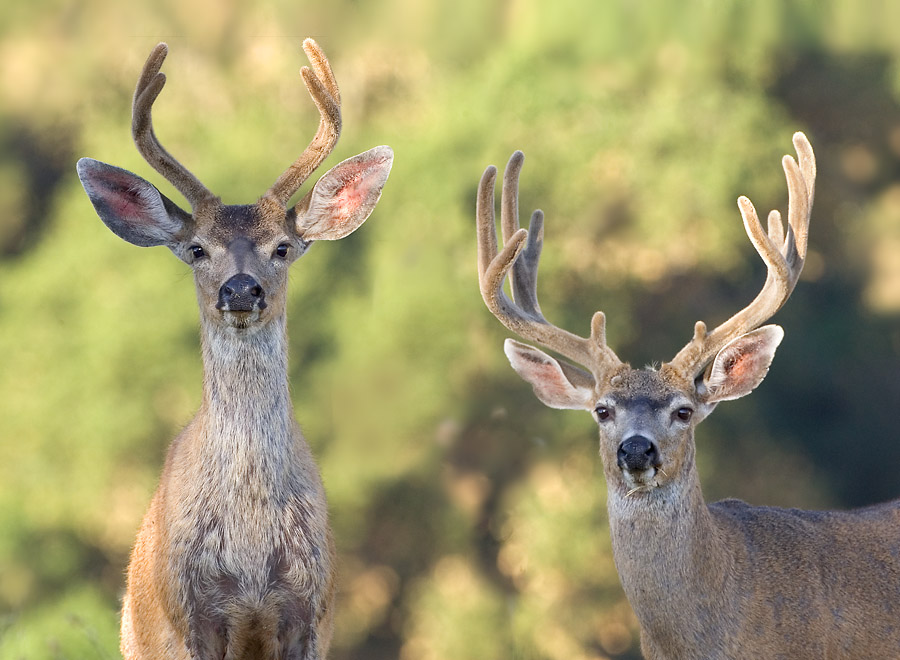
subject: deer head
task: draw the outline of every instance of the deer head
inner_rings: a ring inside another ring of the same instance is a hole
[[[800,160],[785,155],[783,162],[789,193],[788,225],[786,231],[778,211],[769,213],[767,230],[763,229],[752,202],[740,196],[738,204],[748,236],[768,268],[767,279],[759,294],[749,305],[708,333],[705,324],[697,321],[691,341],[659,369],[634,369],[621,361],[607,344],[604,312],[594,313],[589,337],[582,337],[550,324],[542,314],[536,294],[537,270],[543,239],[543,212],[534,211],[528,230],[519,228],[517,201],[519,175],[525,156],[514,152],[504,173],[501,204],[502,249],[498,253],[494,214],[495,167],[489,166],[481,179],[477,200],[478,270],[481,293],[488,308],[510,330],[567,358],[569,362],[508,338],[504,349],[515,371],[532,385],[540,401],[553,408],[590,410],[600,427],[601,451],[609,487],[627,494],[650,493],[681,481],[680,477],[694,466],[693,428],[721,401],[738,398],[751,392],[764,378],[784,331],[776,325],[760,326],[784,304],[795,287],[806,255],[809,218],[814,194],[815,160],[811,145],[801,132],[792,138]],[[502,289],[509,274],[512,299]]]
[[[133,100],[132,135],[141,155],[187,199],[192,212],[183,210],[148,181],[128,171],[86,157],[78,161],[77,170],[82,183],[100,218],[116,235],[137,246],[164,245],[193,269],[203,321],[239,332],[250,330],[284,314],[288,267],[316,241],[341,239],[357,229],[373,211],[390,172],[393,155],[390,147],[380,146],[341,162],[323,175],[299,203],[289,207],[290,199],[332,151],[341,131],[340,93],[328,61],[318,45],[309,38],[302,44],[312,66],[301,68],[302,78],[321,116],[318,131],[306,149],[255,204],[226,205],[162,147],[153,131],[151,109],[167,80],[160,70],[169,48],[161,42],[150,55],[137,84]]]

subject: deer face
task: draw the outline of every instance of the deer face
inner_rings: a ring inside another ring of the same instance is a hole
[[[320,113],[319,129],[307,148],[254,205],[226,205],[160,145],[152,128],[151,108],[167,81],[160,70],[169,48],[161,42],[151,53],[138,80],[133,101],[132,132],[137,148],[150,165],[174,185],[190,203],[193,212],[185,212],[147,181],[129,171],[87,158],[78,161],[78,175],[100,218],[116,235],[140,247],[166,245],[194,271],[202,320],[240,331],[258,327],[284,313],[288,266],[316,240],[337,240],[350,234],[364,222],[376,205],[391,168],[393,153],[388,146],[380,146],[346,160],[322,175],[306,196],[294,207],[287,206],[290,199],[333,150],[341,130],[340,93],[328,60],[315,42],[307,38],[303,45],[313,67],[300,69],[304,82]]]
[[[609,487],[629,495],[653,491],[679,479],[694,463],[693,430],[715,407],[718,402],[738,398],[750,393],[764,378],[784,333],[779,326],[769,325],[737,337],[720,350],[707,370],[695,380],[687,379],[678,371],[665,364],[659,371],[651,369],[635,370],[621,363],[603,378],[598,378],[535,348],[512,340],[506,340],[506,354],[516,372],[533,386],[535,393],[542,402],[553,408],[590,410],[598,424],[600,435],[600,451]]]
[[[193,268],[201,313],[204,320],[240,331],[256,327],[285,312],[288,267],[316,240],[336,240],[349,235],[363,223],[375,207],[392,166],[392,150],[382,145],[346,160],[324,174],[306,196],[296,206],[287,209],[276,200],[265,196],[254,205],[223,205],[215,198],[195,208],[193,214],[182,210],[147,181],[123,169],[85,158],[78,162],[79,176],[99,216],[112,231],[125,240],[139,246],[164,245]]]
[[[201,313],[207,321],[237,330],[247,329],[285,312],[288,267],[307,250],[311,243],[298,236],[285,213],[258,205],[219,206],[208,212],[195,213],[195,221],[190,224],[184,238],[172,247],[174,253],[193,269]]]
[[[679,477],[694,460],[693,429],[709,408],[692,391],[683,391],[670,385],[654,370],[629,370],[613,377],[597,396],[592,414],[599,427],[600,451],[607,479],[612,487],[619,487],[629,493],[649,491]]]

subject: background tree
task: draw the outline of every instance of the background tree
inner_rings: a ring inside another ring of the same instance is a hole
[[[167,93],[154,114],[157,130],[191,169],[229,202],[250,201],[300,150],[317,117],[299,78],[302,37],[314,35],[332,60],[344,97],[345,133],[327,167],[373,144],[390,144],[397,153],[391,179],[372,219],[338,250],[311,250],[292,282],[290,324],[293,393],[299,418],[322,466],[341,555],[342,591],[333,657],[413,660],[638,658],[637,629],[612,565],[596,436],[591,418],[544,409],[507,365],[500,346],[506,333],[480,302],[475,276],[474,193],[481,171],[521,147],[527,155],[521,189],[523,215],[538,206],[548,214],[541,286],[547,318],[579,333],[597,307],[608,312],[610,345],[633,364],[668,359],[688,338],[697,318],[714,324],[757,291],[765,275],[743,232],[734,199],[747,193],[761,209],[787,206],[778,161],[795,129],[808,132],[821,168],[804,280],[777,318],[788,334],[766,383],[752,397],[723,406],[700,430],[699,461],[708,499],[734,495],[755,502],[807,507],[860,505],[899,496],[900,449],[893,406],[900,400],[900,43],[895,34],[900,10],[875,0],[681,2],[475,1],[422,3],[411,0],[249,3],[163,0],[152,4],[37,0],[8,7],[0,28],[0,613],[0,658],[115,658],[118,608],[127,553],[157,478],[166,444],[200,403],[200,364],[193,296],[186,269],[163,255],[122,245],[96,218],[75,177],[74,160],[84,154],[128,167],[178,197],[140,158],[128,137],[131,92],[144,58],[159,39],[170,43]]]

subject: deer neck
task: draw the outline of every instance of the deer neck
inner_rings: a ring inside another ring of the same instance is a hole
[[[239,334],[208,321],[201,322],[201,339],[204,370],[203,401],[198,417],[201,434],[201,450],[209,464],[218,466],[226,483],[245,484],[249,481],[265,481],[264,488],[273,480],[290,472],[287,468],[296,447],[293,429],[295,425],[288,384],[286,319],[282,314],[251,333]]]
[[[733,559],[703,499],[695,464],[691,461],[686,474],[652,492],[629,496],[623,491],[610,487],[608,503],[610,528],[614,558],[623,587],[644,632],[665,648],[682,649],[680,657],[688,657],[697,648],[690,645],[704,637],[703,626],[717,618],[724,605],[720,600],[727,589]]]

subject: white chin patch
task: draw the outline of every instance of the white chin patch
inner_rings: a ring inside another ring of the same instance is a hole
[[[631,471],[623,468],[622,473],[629,496],[640,492],[648,492],[653,490],[661,485],[658,478],[661,474],[658,468],[653,467],[646,470],[640,471]]]
[[[245,331],[258,325],[261,315],[259,310],[254,310],[250,312],[241,312],[221,311],[222,317],[225,327],[238,331]]]

